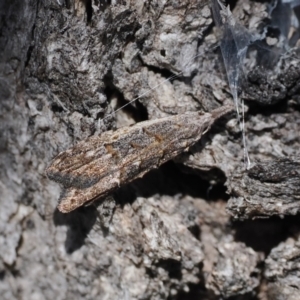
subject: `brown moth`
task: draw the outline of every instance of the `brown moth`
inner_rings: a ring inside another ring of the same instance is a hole
[[[66,213],[106,196],[121,186],[141,177],[146,173],[187,150],[200,139],[202,135],[208,131],[216,119],[233,110],[233,106],[224,106],[209,113],[193,112],[141,122],[129,127],[124,127],[114,131],[107,131],[97,136],[92,136],[80,142],[73,147],[57,155],[46,171],[49,178],[63,185],[64,189],[61,195],[58,207],[59,211]]]

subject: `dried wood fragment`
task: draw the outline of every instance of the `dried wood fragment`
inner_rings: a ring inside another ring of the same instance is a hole
[[[250,170],[246,171],[240,169],[235,172],[233,176],[228,182],[228,188],[229,192],[232,196],[228,202],[227,210],[234,218],[243,219],[256,216],[287,215],[296,215],[300,210],[300,158],[280,158],[272,161],[262,162],[256,163]]]

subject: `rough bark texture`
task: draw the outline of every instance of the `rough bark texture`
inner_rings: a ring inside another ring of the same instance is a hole
[[[265,55],[271,60],[265,67],[263,57],[247,57],[247,77],[242,86],[242,95],[247,102],[246,124],[248,147],[253,166],[247,171],[243,166],[243,147],[238,125],[234,117],[223,118],[188,152],[119,190],[102,202],[63,215],[55,209],[61,188],[46,177],[45,170],[53,157],[86,137],[147,119],[154,119],[172,114],[199,110],[210,111],[232,100],[218,48],[219,35],[215,29],[208,1],[158,1],[40,0],[8,1],[0,0],[0,7],[0,221],[0,299],[225,299],[299,299],[299,239],[300,177],[299,173],[300,119],[299,105],[300,77],[298,49],[291,50],[277,60],[267,51]],[[233,13],[238,21],[248,29],[261,31],[268,23],[267,3],[236,1]],[[112,111],[137,97],[141,98],[112,116]],[[175,74],[180,75],[170,80],[165,79]]]

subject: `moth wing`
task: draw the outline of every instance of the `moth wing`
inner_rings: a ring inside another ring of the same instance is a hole
[[[57,155],[53,160],[51,164],[47,169],[46,172],[49,178],[60,183],[66,187],[74,186],[80,188],[85,188],[93,185],[105,174],[114,169],[114,160],[112,160],[112,153],[109,152],[105,146],[108,142],[117,138],[116,132],[108,131],[98,136],[93,136],[85,140],[80,142],[73,147]]]

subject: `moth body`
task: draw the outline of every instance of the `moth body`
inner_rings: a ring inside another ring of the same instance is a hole
[[[49,178],[63,185],[64,189],[61,195],[58,208],[61,212],[66,213],[95,200],[106,196],[121,186],[143,176],[149,171],[174,158],[181,153],[187,150],[200,139],[203,134],[208,131],[215,120],[233,109],[233,106],[224,106],[209,113],[191,112],[179,115],[141,122],[129,127],[121,128],[115,131],[108,131],[96,136],[89,137],[71,148],[57,155],[46,171]]]

